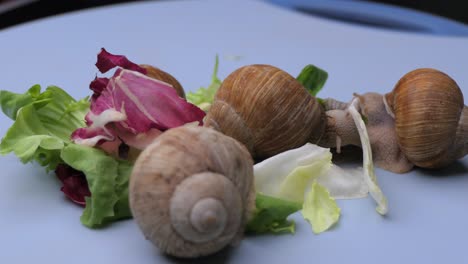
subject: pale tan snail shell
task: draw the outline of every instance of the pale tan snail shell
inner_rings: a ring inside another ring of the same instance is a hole
[[[205,119],[205,125],[213,128],[238,140],[246,146],[254,158],[263,159],[293,148],[299,147],[308,142],[316,143],[324,133],[325,123],[324,109],[314,97],[310,95],[304,87],[293,77],[284,71],[269,65],[249,65],[238,69],[230,74],[223,82],[216,95],[213,103]]]
[[[437,168],[445,166],[462,157],[468,153],[468,109],[464,104],[463,94],[455,81],[445,73],[434,69],[423,68],[412,71],[403,76],[398,82],[392,92],[385,95],[386,102],[395,119],[395,127],[400,148],[409,160],[417,166],[427,168]]]
[[[130,205],[135,220],[146,237],[163,252],[178,257],[195,257],[208,255],[218,251],[227,245],[239,241],[242,236],[246,224],[254,208],[255,194],[253,183],[253,162],[246,148],[233,139],[209,128],[184,126],[168,130],[160,136],[140,154],[136,162],[131,176],[129,189]]]

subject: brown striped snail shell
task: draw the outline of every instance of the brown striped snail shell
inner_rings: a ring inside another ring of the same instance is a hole
[[[434,69],[423,68],[412,71],[403,76],[398,82],[391,93],[385,95],[386,104],[395,117],[395,127],[400,148],[409,160],[417,166],[427,168],[437,168],[442,167],[466,155],[468,151],[468,111],[464,103],[463,94],[455,81],[445,73]]]
[[[145,236],[164,253],[179,257],[195,257],[209,255],[223,248],[228,244],[237,243],[243,234],[246,223],[254,208],[255,193],[253,183],[253,162],[247,150],[235,140],[209,128],[184,126],[167,130],[139,155],[132,172],[129,189],[130,207],[137,223]]]
[[[272,66],[256,64],[242,67],[231,73],[223,82],[215,96],[214,101],[205,119],[205,126],[211,127],[223,133],[236,139],[245,145],[255,159],[263,159],[293,148],[299,147],[308,142],[316,143],[324,133],[325,125],[324,109],[314,97],[309,94],[306,90],[294,77],[282,70]]]

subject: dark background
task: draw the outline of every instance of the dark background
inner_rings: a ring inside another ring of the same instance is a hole
[[[0,29],[24,22],[47,16],[80,9],[117,3],[126,2],[134,2],[136,1],[114,0],[69,0],[55,1],[45,0],[41,1],[21,0],[0,0]],[[399,6],[418,10],[441,16],[464,23],[468,25],[468,1],[464,0],[386,0],[362,0],[360,1],[377,2]],[[303,0],[306,1],[314,1],[312,0]]]
[[[468,1],[464,0],[399,0],[368,0],[368,2],[376,2],[394,5],[413,9],[425,12],[444,17],[464,23],[468,25]]]

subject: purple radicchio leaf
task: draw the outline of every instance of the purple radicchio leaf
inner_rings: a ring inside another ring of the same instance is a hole
[[[202,110],[178,96],[176,92],[172,87],[165,83],[134,71],[119,68],[99,95],[93,97],[91,103],[91,110],[86,116],[87,127],[76,130],[72,135],[72,139],[75,143],[94,146],[103,141],[112,141],[122,139],[133,139],[125,143],[129,145],[138,144],[135,140],[138,135],[148,133],[155,136],[161,131],[195,122],[201,125],[205,114]]]
[[[147,73],[146,69],[143,68],[127,59],[125,56],[121,55],[115,55],[108,52],[103,48],[101,48],[101,50],[97,57],[96,67],[98,68],[101,73],[104,73],[116,67],[122,67],[122,68],[131,70],[139,72],[145,74]]]
[[[75,203],[85,207],[85,197],[90,197],[91,193],[85,176],[83,172],[76,170],[69,166],[63,163],[61,163],[56,167],[55,172],[57,176],[62,183],[61,191],[65,194],[65,196]]]
[[[96,77],[90,84],[90,88],[94,93],[93,97],[94,96],[95,97],[101,94],[101,93],[105,88],[107,85],[109,81],[109,79],[104,77]]]

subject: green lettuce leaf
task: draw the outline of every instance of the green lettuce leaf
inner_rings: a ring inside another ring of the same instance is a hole
[[[211,84],[207,88],[201,87],[197,91],[193,92],[189,92],[187,95],[187,100],[198,107],[206,112],[209,110],[214,99],[214,97],[222,82],[217,76],[218,74],[218,70],[219,60],[218,55],[216,55],[214,68],[212,76]]]
[[[303,215],[313,227],[315,233],[319,233],[326,230],[339,219],[340,210],[335,202],[335,198],[347,199],[362,198],[367,196],[369,190],[362,169],[345,170],[340,168],[332,163],[332,155],[329,149],[320,147],[311,143],[307,143],[301,147],[283,152],[260,162],[254,165],[254,170],[255,186],[257,191],[266,195],[283,200],[299,204],[303,204]]]
[[[247,225],[246,232],[255,234],[270,233],[278,234],[283,233],[295,233],[295,222],[287,220],[288,216],[302,209],[302,204],[300,203],[289,201],[269,196],[257,192],[256,199],[256,209],[252,218]]]
[[[308,194],[303,205],[302,215],[311,225],[314,233],[318,234],[327,230],[337,222],[340,216],[340,209],[337,205],[336,201],[331,197],[327,189],[316,182],[313,182],[311,189]]]
[[[13,120],[16,120],[17,113],[19,109],[35,101],[39,95],[41,89],[40,85],[33,85],[27,92],[23,94],[19,94],[4,90],[0,91],[0,105],[3,113]]]
[[[86,198],[86,206],[81,218],[82,225],[92,228],[100,227],[110,222],[117,220],[131,217],[130,207],[128,201],[128,183],[132,168],[132,164],[128,161],[118,160],[110,156],[98,149],[86,146],[74,144],[69,144],[61,151],[61,157],[65,163],[77,170],[81,171],[85,174],[92,196]]]
[[[328,73],[325,71],[316,66],[310,64],[306,66],[305,66],[301,72],[296,79],[308,90],[311,95],[316,96],[318,93],[323,87],[325,83],[328,78]]]
[[[0,100],[2,111],[15,121],[9,129],[0,144],[0,154],[4,155],[12,152],[24,163],[35,161],[49,170],[53,170],[61,161],[60,156],[60,152],[63,147],[70,142],[70,135],[75,129],[85,126],[84,118],[89,108],[89,104],[86,98],[79,101],[75,100],[63,90],[57,87],[53,86],[48,87],[44,92],[40,93],[41,87],[36,84],[24,94],[20,94],[4,91],[0,91]]]

